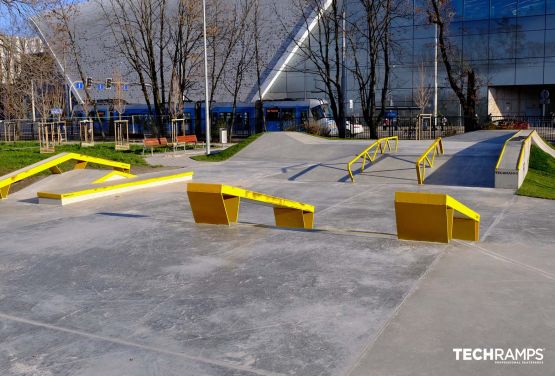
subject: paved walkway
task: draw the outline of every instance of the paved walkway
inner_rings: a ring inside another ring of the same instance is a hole
[[[407,375],[552,375],[555,371],[554,331],[555,259],[553,248],[555,202],[514,196],[511,190],[428,184],[418,187],[414,181],[377,181],[362,174],[356,184],[340,181],[346,170],[321,167],[317,164],[346,160],[368,142],[355,141],[299,140],[305,135],[267,134],[229,161],[221,163],[198,163],[186,158],[173,158],[174,166],[195,170],[195,181],[222,182],[307,202],[316,205],[315,232],[273,228],[272,209],[243,203],[237,225],[229,227],[194,224],[183,184],[61,207],[43,206],[12,196],[0,204],[0,374],[5,375]],[[396,190],[417,190],[448,193],[482,214],[482,242],[476,244],[456,241],[449,245],[397,241],[392,197]],[[544,365],[506,366],[484,361],[454,361],[453,347],[544,347]],[[477,146],[490,159],[506,133],[475,133],[446,141],[448,151],[456,154]],[[409,142],[403,144],[409,161],[411,146],[426,148]],[[316,168],[292,179],[297,174],[316,164]]]

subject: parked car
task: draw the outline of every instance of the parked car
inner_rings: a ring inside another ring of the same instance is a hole
[[[346,121],[346,137],[348,138],[354,135],[360,134],[364,132],[364,129],[362,124],[352,123],[350,121]]]

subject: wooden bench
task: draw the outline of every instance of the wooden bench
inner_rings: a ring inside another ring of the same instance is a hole
[[[177,136],[176,138],[176,142],[174,145],[174,149],[175,149],[182,146],[185,151],[187,144],[194,144],[195,149],[198,142],[197,136],[193,134],[194,135],[189,135]]]
[[[448,195],[443,194],[416,192],[395,192],[395,208],[398,239],[448,243],[452,238],[470,241],[479,241],[479,235],[480,215]]]
[[[188,197],[192,209],[194,218],[196,223],[217,224],[223,224],[227,225],[237,222],[241,198],[251,201],[255,203],[273,207],[276,226],[281,227],[312,229],[314,220],[314,206],[307,204],[286,199],[272,196],[235,187],[219,184],[197,183],[188,183],[187,188]]]
[[[146,149],[150,149],[151,153],[152,156],[153,154],[153,149],[156,148],[163,147],[167,148],[168,144],[167,138],[163,137],[159,138],[145,138],[143,141],[143,156]]]

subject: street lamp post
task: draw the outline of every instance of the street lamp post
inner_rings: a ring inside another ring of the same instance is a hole
[[[438,26],[436,22],[435,27],[435,34],[434,57],[434,108],[433,112],[434,118],[434,126],[437,130],[438,105]]]
[[[205,110],[206,132],[206,154],[210,156],[210,143],[211,139],[210,117],[209,94],[208,79],[208,64],[207,43],[206,20],[206,0],[203,0],[203,26],[204,48],[204,57],[205,79]]]

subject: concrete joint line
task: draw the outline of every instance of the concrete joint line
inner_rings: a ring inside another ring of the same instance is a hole
[[[188,360],[203,363],[214,366],[236,370],[264,376],[276,376],[281,374],[266,371],[243,366],[237,365],[222,361],[208,359],[203,357],[194,356],[179,352],[150,346],[117,338],[103,336],[82,331],[44,323],[37,321],[0,313],[0,319],[6,320],[50,330],[66,333],[95,340],[103,341],[125,346],[132,347],[161,354],[174,356]]]
[[[355,371],[364,357],[364,355],[371,351],[375,344],[390,324],[398,315],[405,303],[420,287],[420,286],[427,277],[431,271],[435,269],[437,264],[438,264],[448,250],[454,246],[450,245],[446,245],[439,253],[427,269],[422,274],[413,285],[409,291],[402,300],[376,334],[376,335],[370,338],[368,343],[363,348],[351,366],[347,370],[344,375],[349,376]]]
[[[542,269],[526,264],[508,257],[502,255],[493,251],[487,249],[474,243],[469,243],[464,241],[456,240],[454,241],[472,249],[477,249],[481,253],[497,260],[512,264],[519,267],[535,273],[553,281],[555,281],[555,275]]]
[[[513,205],[517,198],[516,194],[515,196],[512,197],[510,201],[505,204],[504,207],[500,213],[496,216],[495,216],[494,220],[488,228],[484,233],[481,239],[481,242],[484,242],[490,234],[493,229],[498,225],[503,218],[508,209]]]

